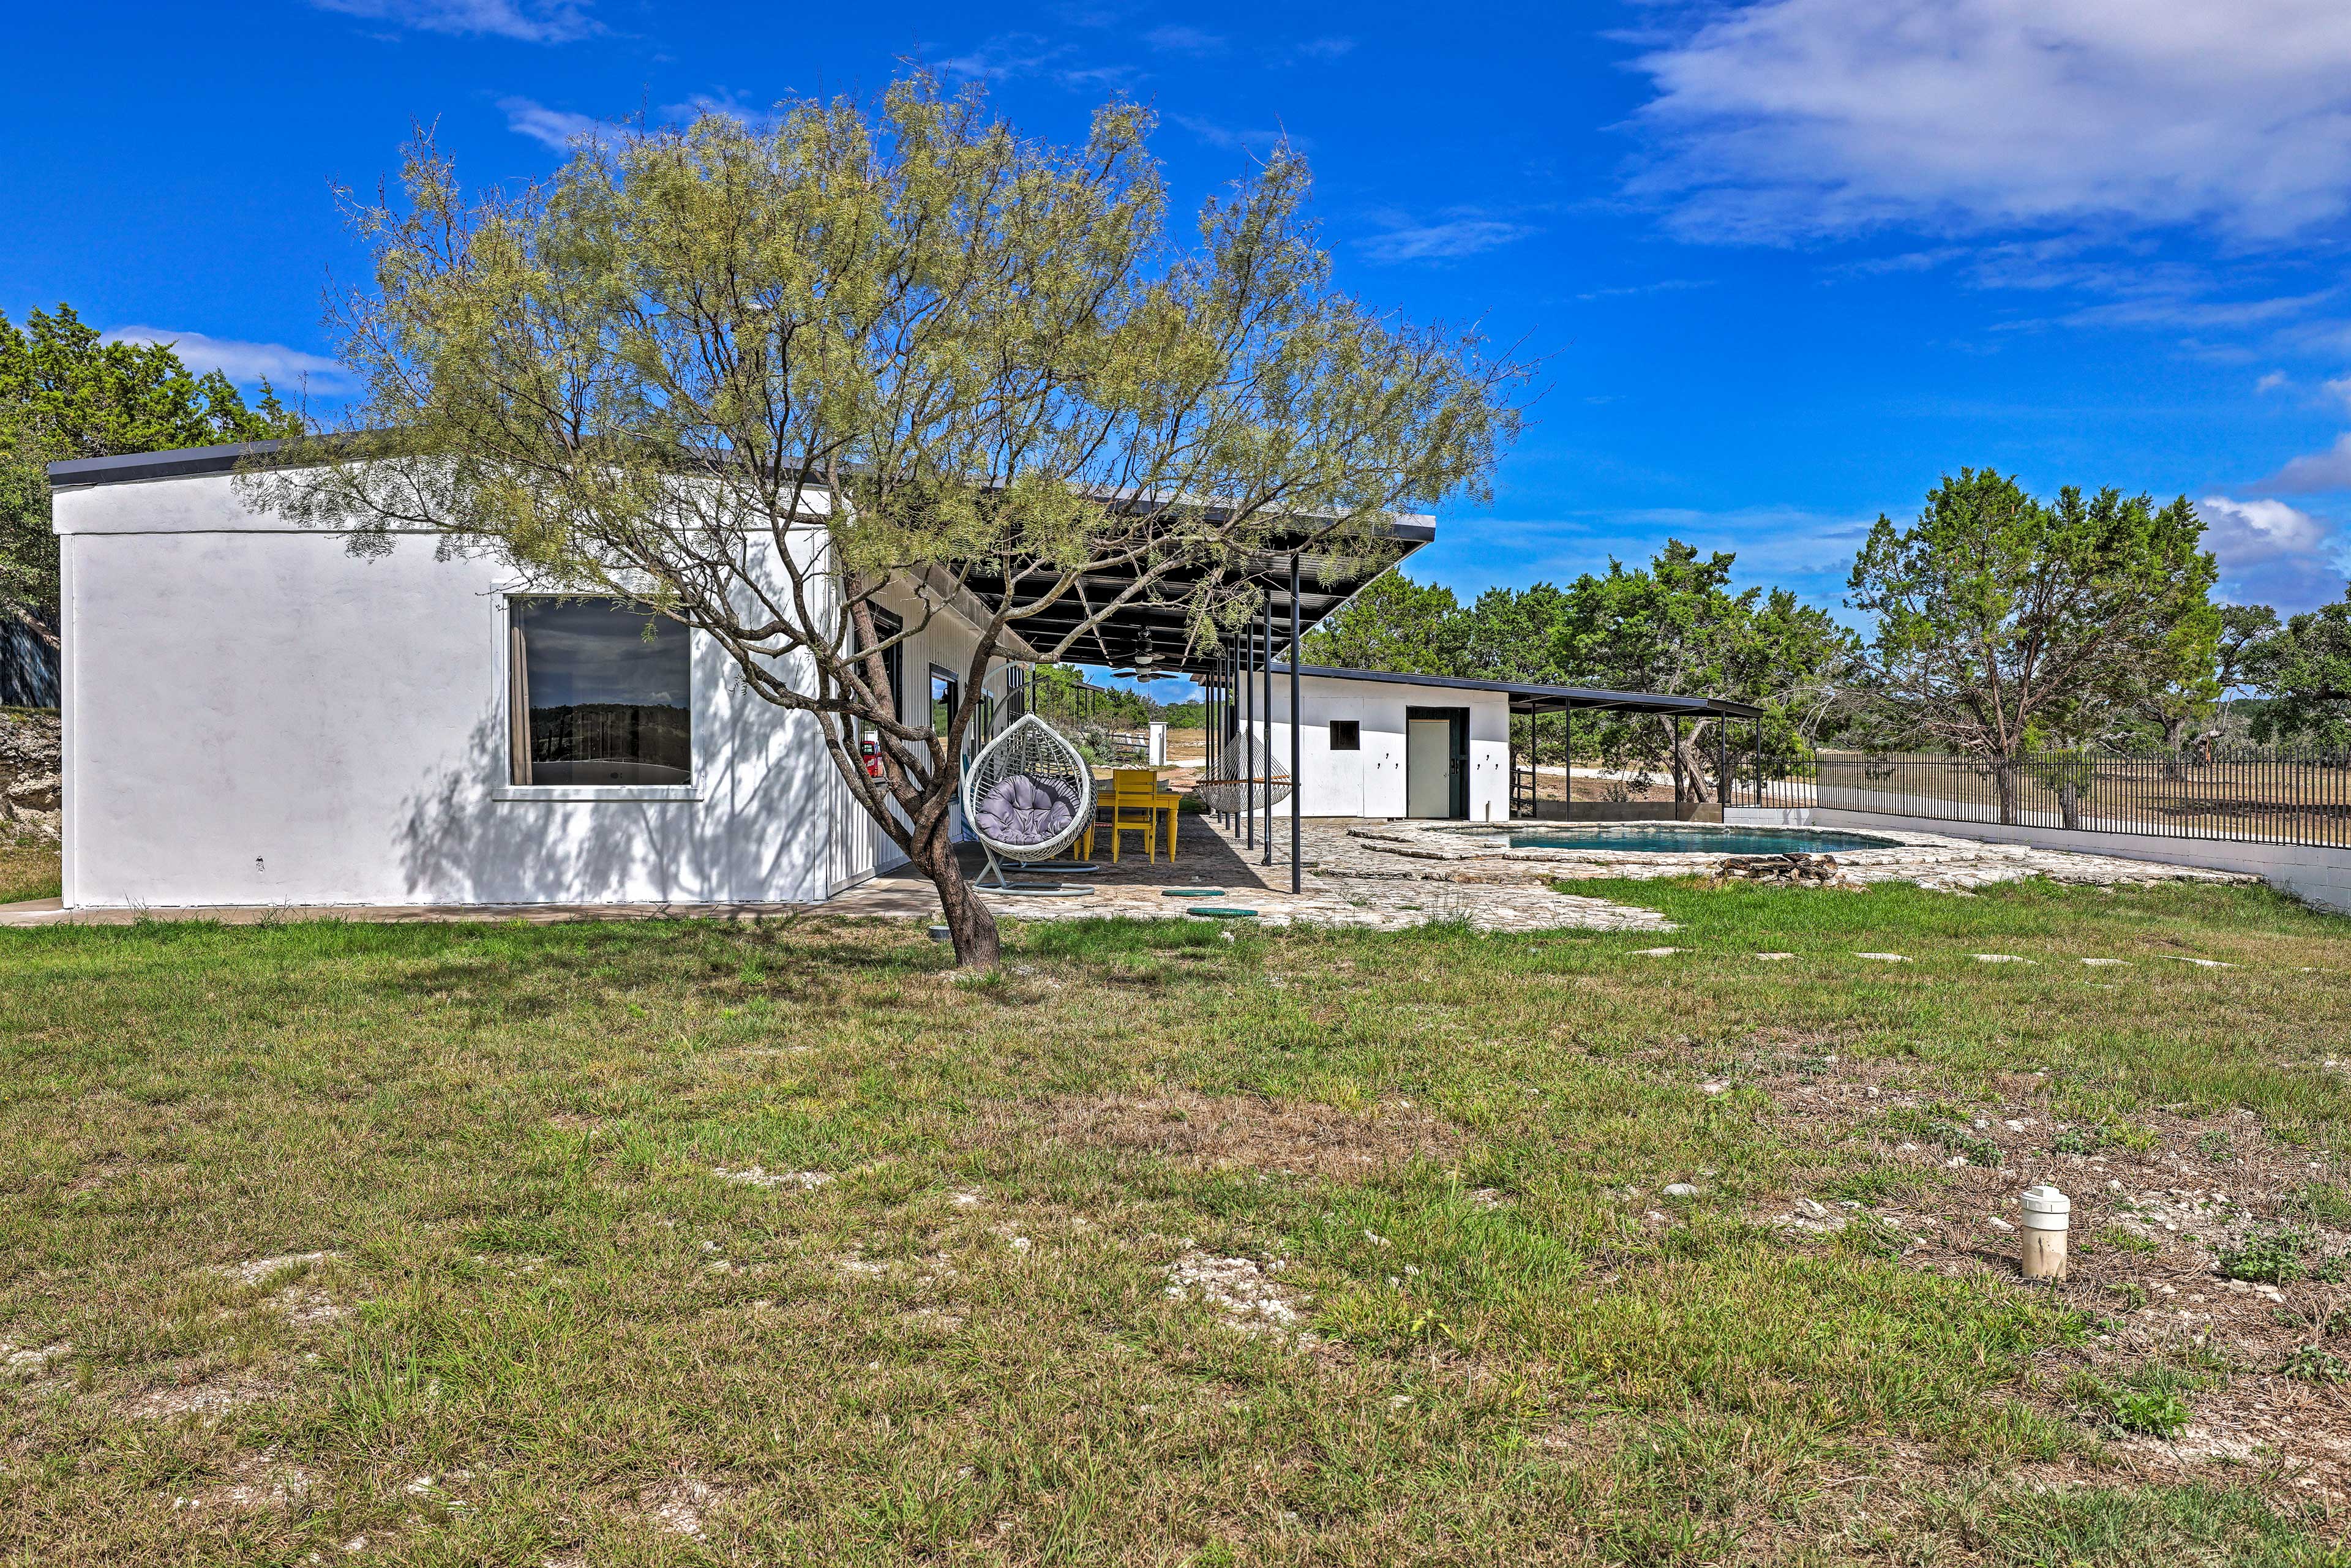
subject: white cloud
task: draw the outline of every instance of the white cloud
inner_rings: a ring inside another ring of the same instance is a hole
[[[1580,301],[1591,301],[1604,298],[1631,297],[1669,292],[1678,292],[1714,287],[1715,279],[1667,278],[1642,284],[1599,287],[1575,296]]]
[[[1616,528],[1655,534],[1654,552],[1670,536],[1707,550],[1729,550],[1737,556],[1739,576],[1743,580],[1771,581],[1782,578],[1802,579],[1811,587],[1840,586],[1876,516],[1842,515],[1786,505],[1763,504],[1713,511],[1676,507],[1635,508],[1610,515]]]
[[[934,68],[944,78],[996,82],[1027,77],[1040,77],[1071,91],[1097,92],[1126,87],[1140,74],[1132,66],[1116,64],[1077,65],[1075,47],[1028,33],[1008,33],[996,36],[967,52],[937,61]]]
[[[2344,542],[2336,525],[2275,498],[2236,499],[2216,495],[2199,499],[2196,508],[2207,526],[2203,543],[2216,557],[2222,593],[2237,602],[2264,602],[2298,610],[2333,598],[2345,575],[2338,558]]]
[[[1309,40],[1298,47],[1298,52],[1307,57],[1322,59],[1335,59],[1352,52],[1356,46],[1354,39],[1346,37],[1330,36]]]
[[[2325,452],[2295,457],[2261,483],[2266,487],[2290,493],[2304,493],[2351,489],[2351,432],[2339,436]]]
[[[1456,260],[1504,246],[1539,232],[1530,225],[1490,216],[1472,208],[1452,209],[1430,222],[1418,222],[1394,213],[1377,217],[1386,231],[1361,241],[1362,247],[1372,261],[1386,264]]]
[[[139,324],[110,329],[101,335],[106,341],[171,344],[180,360],[196,375],[217,368],[233,382],[250,383],[266,378],[282,390],[308,383],[311,390],[323,391],[341,386],[349,381],[349,371],[337,361],[279,344],[217,339],[200,332],[174,331]]]
[[[2238,243],[2282,240],[2351,211],[2351,7],[2334,0],[1755,0],[1726,12],[1708,10],[1697,29],[1638,59],[1657,90],[1634,120],[1656,139],[1656,154],[1630,182],[1635,193],[1672,204],[1675,226],[1694,238],[1779,242],[1900,223],[1955,230],[2126,225],[2210,226]]]
[[[2291,386],[2291,379],[2284,371],[2273,370],[2262,375],[2254,385],[2256,394],[2264,394]]]
[[[2076,309],[2061,319],[2065,324],[2080,326],[2174,327],[2193,330],[2237,331],[2270,325],[2302,314],[2334,293],[2328,290],[2305,295],[2237,301],[2220,301],[2158,297],[2122,300]]]
[[[1053,45],[1037,35],[1017,33],[998,36],[964,54],[937,61],[935,69],[945,78],[996,81],[1030,74],[1043,69],[1071,52],[1067,45]]]
[[[423,31],[456,35],[483,35],[536,43],[571,42],[604,30],[588,12],[589,0],[309,0],[316,8]]]
[[[569,151],[579,140],[601,141],[613,133],[615,126],[587,115],[552,109],[528,98],[511,97],[500,99],[497,107],[507,114],[508,129],[558,151]]]
[[[1304,144],[1282,129],[1249,129],[1228,126],[1194,116],[1176,114],[1170,117],[1175,123],[1210,145],[1228,150],[1245,150],[1261,156],[1284,144],[1298,149]]]
[[[1195,54],[1208,54],[1222,50],[1228,42],[1224,37],[1186,26],[1163,26],[1144,34],[1144,41],[1155,49],[1169,52]]]

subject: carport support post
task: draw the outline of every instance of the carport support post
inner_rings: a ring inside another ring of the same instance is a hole
[[[1274,635],[1270,591],[1267,591],[1263,607],[1263,638],[1265,653],[1263,670],[1263,699],[1267,744],[1264,752],[1266,788],[1264,810],[1264,839],[1262,864],[1269,867],[1272,864],[1272,849],[1274,835],[1270,775],[1273,758],[1270,748],[1273,704],[1273,681],[1271,661]]]
[[[1291,862],[1291,890],[1294,895],[1302,893],[1302,834],[1301,804],[1302,788],[1301,724],[1301,570],[1299,555],[1293,553],[1290,563],[1290,718],[1291,732],[1290,752],[1292,784],[1290,794]]]
[[[1249,768],[1238,803],[1238,826],[1246,848],[1255,847],[1255,772],[1259,749],[1254,743],[1251,707],[1252,687],[1251,666],[1254,656],[1255,626],[1245,622],[1241,630],[1241,657],[1238,674],[1240,695],[1240,737],[1243,748],[1242,760]]]
[[[1718,761],[1717,786],[1718,802],[1720,810],[1728,811],[1729,800],[1729,781],[1728,737],[1729,717],[1727,714],[1717,716],[1718,733]]]
[[[1212,669],[1200,682],[1203,724],[1203,746],[1202,776],[1204,779],[1214,779],[1216,750],[1215,743],[1217,704]]]
[[[1219,675],[1220,680],[1218,725],[1218,776],[1228,779],[1231,746],[1230,729],[1234,722],[1234,693],[1232,676],[1235,652],[1228,646],[1220,660]],[[1217,812],[1219,825],[1228,829],[1231,827],[1231,812],[1226,810]]]

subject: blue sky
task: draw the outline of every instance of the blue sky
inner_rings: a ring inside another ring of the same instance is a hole
[[[331,192],[385,179],[413,123],[430,121],[471,182],[521,181],[553,170],[566,137],[605,119],[673,120],[705,103],[756,110],[788,94],[878,91],[906,57],[990,87],[1001,109],[1030,132],[1074,138],[1102,97],[1123,91],[1154,106],[1174,190],[1189,205],[1286,133],[1314,163],[1319,211],[1344,286],[1422,317],[1471,321],[1545,363],[1533,427],[1503,462],[1492,507],[1455,509],[1412,570],[1467,593],[1645,557],[1670,535],[1739,553],[1742,573],[1834,604],[1857,535],[1881,509],[1905,518],[1943,470],[1990,463],[2044,493],[2066,482],[2189,495],[2205,511],[2227,595],[2304,609],[2343,591],[2351,508],[2351,297],[2342,269],[2351,223],[2351,6],[2331,0],[1756,0],[1743,4],[1158,6],[1103,0],[998,5],[652,5],[640,0],[280,0],[266,5],[30,7],[11,30],[19,58],[0,159],[0,310],[70,301],[105,329],[177,339],[190,362],[338,392],[320,296],[357,261]]]

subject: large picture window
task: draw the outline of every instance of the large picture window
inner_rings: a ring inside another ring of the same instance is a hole
[[[518,785],[683,785],[692,783],[689,646],[685,628],[614,598],[518,596],[509,600],[512,782]]]

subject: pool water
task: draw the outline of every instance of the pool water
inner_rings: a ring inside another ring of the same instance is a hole
[[[1823,830],[1723,827],[1667,822],[1652,824],[1610,824],[1583,828],[1563,826],[1510,831],[1508,841],[1510,848],[1542,848],[1655,853],[1698,853],[1717,855],[1755,855],[1796,852],[1830,854],[1899,847],[1899,841],[1865,833]]]

